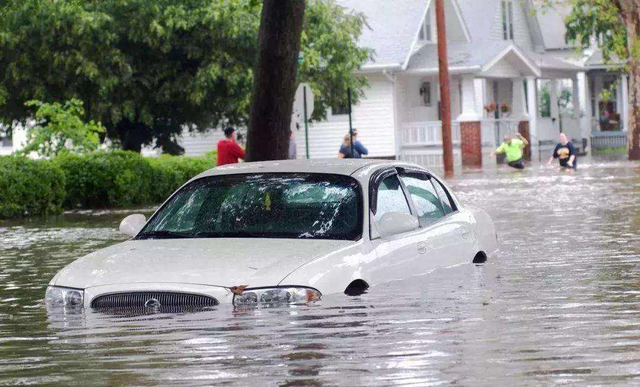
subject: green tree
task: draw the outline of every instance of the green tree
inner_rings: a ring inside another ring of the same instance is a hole
[[[97,150],[100,143],[99,135],[105,131],[101,124],[93,121],[84,122],[82,118],[85,114],[82,101],[72,99],[63,105],[59,103],[44,103],[40,101],[28,101],[25,106],[37,108],[35,115],[36,124],[27,131],[27,144],[21,153],[26,154],[34,152],[43,157],[53,157],[64,151],[68,151],[76,153],[83,153]]]
[[[255,0],[76,0],[23,0],[6,2],[0,28],[0,120],[7,122],[28,120],[30,112],[23,103],[33,99],[62,103],[73,98],[83,101],[88,119],[104,123],[109,138],[124,149],[138,151],[145,145],[154,143],[168,153],[181,153],[176,141],[185,126],[194,132],[227,125],[246,125],[248,120],[261,5]],[[329,105],[339,99],[346,99],[346,86],[352,86],[357,93],[366,84],[353,73],[369,57],[369,51],[355,46],[364,22],[362,15],[348,14],[332,0],[308,0],[308,17],[305,22],[302,48],[306,59],[299,73],[299,81],[308,81],[319,96],[317,118],[323,117]]]
[[[569,3],[572,7],[572,12],[565,20],[567,28],[567,40],[578,42],[585,48],[590,47],[594,41],[598,40],[602,42],[603,53],[606,60],[627,63],[627,69],[630,74],[630,91],[629,95],[630,115],[628,119],[629,137],[629,159],[640,160],[640,2],[636,0],[543,0],[548,7],[560,2]]]

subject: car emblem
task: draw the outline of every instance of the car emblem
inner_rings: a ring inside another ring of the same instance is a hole
[[[151,298],[145,302],[144,306],[148,308],[157,308],[161,306],[161,304],[157,299],[153,298]]]

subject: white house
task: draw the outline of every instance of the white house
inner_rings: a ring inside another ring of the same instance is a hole
[[[580,146],[591,130],[581,126],[579,108],[574,116],[560,117],[554,110],[549,117],[541,117],[538,107],[538,88],[543,81],[569,80],[574,89],[574,105],[579,106],[579,74],[585,71],[583,67],[558,58],[547,51],[539,22],[533,12],[533,4],[528,0],[445,0],[454,128],[453,135],[457,162],[469,165],[482,165],[482,155],[497,145],[505,134],[518,130],[531,138],[534,154],[539,147],[556,141],[561,128]],[[435,0],[338,0],[346,9],[366,14],[368,23],[358,44],[374,49],[374,58],[363,66],[359,73],[368,78],[369,86],[359,104],[353,107],[353,122],[372,157],[399,158],[427,165],[441,165],[441,131],[435,13]],[[312,124],[309,131],[309,153],[312,158],[336,157],[343,135],[348,132],[348,117],[345,109],[331,109],[326,121]],[[212,149],[221,134],[215,133],[204,135],[185,135],[183,142],[187,154],[200,154]],[[298,153],[302,158],[306,153],[303,130],[297,134]],[[487,112],[484,107],[493,103],[507,108],[508,112]],[[557,109],[557,96],[552,92],[551,110]]]
[[[482,148],[485,154],[498,143],[504,134],[518,130],[530,134],[534,154],[539,145],[555,141],[561,129],[572,137],[578,145],[589,136],[589,129],[581,127],[578,109],[575,116],[560,117],[555,111],[548,117],[541,117],[538,107],[538,85],[545,80],[568,80],[574,86],[574,105],[579,106],[579,76],[584,67],[559,59],[547,52],[541,29],[530,0],[445,0],[454,126],[454,142],[458,159],[468,165],[480,165]],[[439,115],[439,92],[434,0],[340,0],[341,5],[365,13],[370,29],[366,29],[359,44],[375,49],[375,58],[360,71],[369,78],[370,85],[365,98],[353,110],[354,125],[359,129],[361,139],[375,157],[395,157],[424,164],[440,164],[441,126]],[[310,131],[310,153],[312,157],[334,157],[342,135],[347,131],[345,116],[333,113],[326,122],[313,125]],[[507,108],[508,112],[487,112],[484,107],[493,103]],[[551,109],[557,111],[557,96],[552,92]],[[467,138],[472,141],[475,133],[479,143],[463,144]]]

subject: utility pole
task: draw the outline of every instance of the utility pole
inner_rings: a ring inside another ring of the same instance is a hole
[[[436,0],[436,18],[438,41],[439,73],[441,101],[442,132],[443,154],[443,160],[445,177],[453,177],[454,173],[452,136],[451,131],[452,124],[451,111],[450,85],[447,46],[446,29],[444,7],[444,0]]]

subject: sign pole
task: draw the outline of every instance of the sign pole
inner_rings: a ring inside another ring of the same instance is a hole
[[[303,92],[304,110],[303,115],[304,113],[305,134],[306,154],[306,158],[310,160],[309,140],[308,119],[307,120],[308,115],[307,100],[307,89],[304,85]]]
[[[354,158],[354,150],[353,137],[352,116],[352,109],[351,92],[351,88],[348,88],[348,103],[349,123],[350,144],[350,147],[352,158]]]
[[[451,112],[450,82],[449,75],[449,69],[447,49],[446,30],[444,7],[443,0],[436,0],[436,18],[438,38],[439,79],[440,81],[441,105],[442,129],[443,155],[443,160],[445,177],[453,177],[454,173],[453,156],[453,150],[451,130],[452,123]]]

